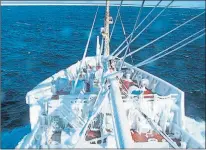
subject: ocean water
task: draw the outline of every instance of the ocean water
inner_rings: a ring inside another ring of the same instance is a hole
[[[14,148],[23,137],[30,132],[29,117],[29,108],[25,102],[25,94],[40,82],[62,69],[66,68],[77,61],[81,59],[83,54],[96,9],[96,6],[4,6],[2,9],[1,27],[2,31],[1,44],[1,80],[1,125],[2,129],[1,136],[1,148]],[[203,37],[178,51],[148,65],[141,67],[143,69],[173,84],[185,92],[185,109],[187,129],[202,142],[204,142],[205,134],[205,62],[205,38]],[[204,10],[186,9],[167,9],[131,46],[132,50],[137,49],[152,40],[203,11]],[[159,41],[147,47],[134,55],[133,60],[136,64],[190,35],[204,28],[205,24],[205,15],[202,16]],[[139,7],[122,7],[121,12],[127,34],[129,34],[132,30]],[[100,29],[103,25],[104,15],[104,7],[100,7],[88,51],[88,56],[95,55],[96,40],[96,36],[100,33]],[[120,22],[118,21],[112,37],[110,46],[112,51],[123,41],[124,37],[122,31]],[[145,27],[149,21],[163,8],[157,8],[150,18],[136,31],[135,35]],[[144,8],[140,20],[152,9],[150,8]],[[115,18],[117,7],[111,7],[111,15]],[[127,61],[132,63],[130,56]]]

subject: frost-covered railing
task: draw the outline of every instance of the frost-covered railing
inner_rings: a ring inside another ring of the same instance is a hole
[[[184,92],[179,89],[171,84],[149,73],[138,68],[135,68],[131,65],[125,62],[125,64],[124,65],[129,68],[131,68],[134,70],[133,79],[134,80],[140,80],[143,78],[145,78],[149,80],[149,84],[148,89],[152,89],[151,90],[159,95],[164,96],[166,96],[170,94],[177,94],[176,99],[176,104],[179,108],[176,112],[174,117],[177,119],[173,122],[175,123],[180,127],[184,129],[185,127],[184,119],[185,115],[184,98]]]
[[[39,84],[33,89],[27,93],[26,98],[26,102],[30,107],[30,117],[31,129],[33,130],[34,127],[38,121],[38,119],[42,112],[44,112],[44,102],[48,100],[52,97],[53,93],[52,92],[52,82],[56,80],[58,77],[63,78],[65,78],[69,80],[74,80],[76,77],[79,69],[80,61],[78,61],[78,62],[65,69],[61,70],[55,74],[45,80]],[[96,58],[94,57],[87,57],[85,62],[86,63],[82,65],[85,66],[85,64],[92,66],[96,65]]]
[[[24,137],[21,141],[17,146],[16,148],[20,149],[24,148],[22,149],[29,148],[39,148],[37,147],[41,145],[37,145],[35,142],[39,139],[36,139],[37,136],[36,136],[41,128],[40,129],[40,125],[38,122],[35,127],[31,133]]]
[[[186,148],[202,149],[204,149],[204,146],[199,143],[198,142],[195,138],[194,140],[194,137],[189,134],[185,130],[180,128],[179,126],[174,124],[174,128],[179,131],[181,132],[182,139],[186,144],[187,145]]]

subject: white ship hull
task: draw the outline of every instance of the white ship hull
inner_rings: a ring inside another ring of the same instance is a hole
[[[72,81],[74,81],[78,73],[77,68],[79,68],[80,62],[73,65],[64,70],[62,70],[42,82],[38,85],[26,95],[26,102],[30,107],[30,113],[31,133],[25,136],[16,148],[86,148],[118,148],[117,130],[115,124],[115,113],[111,111],[112,104],[111,97],[107,93],[99,95],[101,85],[95,82],[100,80],[96,63],[97,57],[86,57],[86,64],[91,67],[88,69],[95,74],[93,83],[89,83],[91,89],[88,91],[87,82],[85,85],[85,80],[80,80],[77,86],[75,93],[71,93]],[[143,80],[147,79],[149,83],[146,88],[150,93],[144,93],[143,96],[136,96],[130,92],[130,87],[128,91],[129,96],[125,98],[122,92],[122,97],[124,106],[120,108],[122,112],[126,114],[126,123],[130,130],[131,131],[125,131],[132,140],[132,148],[172,148],[172,146],[159,134],[156,131],[147,121],[140,116],[139,109],[153,120],[161,128],[162,132],[167,133],[176,145],[180,148],[202,148],[202,146],[191,136],[185,131],[185,125],[184,120],[185,116],[184,107],[184,92],[167,82],[153,75],[138,68],[133,68],[131,69],[124,69],[128,71],[123,73],[122,80],[136,82],[137,86]],[[131,64],[125,63],[124,68],[131,68]],[[104,117],[98,115],[92,120],[92,113],[95,117],[95,114],[103,114]],[[126,78],[129,70],[130,79]],[[158,121],[155,121],[155,113],[158,114],[156,120]],[[56,118],[56,127],[54,124]],[[56,86],[54,90],[54,85]]]
[[[205,35],[205,28],[189,36],[181,41],[137,64],[133,66],[125,62],[126,58],[141,50],[204,14],[205,12],[201,13],[155,39],[135,50],[130,49],[131,43],[136,39],[174,2],[169,2],[138,34],[134,36],[136,30],[161,3],[160,0],[156,5],[145,17],[140,24],[139,20],[145,0],[143,0],[132,31],[127,37],[120,13],[120,9],[123,1],[120,3],[111,33],[111,36],[109,25],[114,22],[109,12],[109,0],[106,0],[106,4],[104,24],[104,28],[101,28],[102,38],[101,48],[99,42],[99,36],[97,39],[96,56],[92,57],[86,57],[92,33],[99,8],[98,6],[81,62],[78,62],[66,69],[62,70],[39,84],[26,95],[26,102],[30,107],[30,113],[31,133],[25,136],[16,148],[176,148],[203,148],[198,141],[186,132],[185,127],[185,123],[184,92],[165,81],[157,77],[138,68],[142,66],[157,60],[175,51]],[[110,44],[115,25],[118,18],[120,19],[125,40],[110,54]],[[124,53],[123,57],[119,58],[117,57]]]

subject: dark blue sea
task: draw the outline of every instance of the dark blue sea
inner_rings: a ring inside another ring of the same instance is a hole
[[[29,108],[25,102],[25,94],[42,81],[62,69],[66,68],[81,59],[83,54],[92,23],[96,10],[96,6],[3,6],[1,10],[1,43],[1,126],[2,130],[1,135],[1,148],[14,148],[23,137],[30,132],[29,117]],[[171,83],[185,92],[185,110],[186,116],[196,120],[198,122],[205,122],[205,37],[202,38],[188,45],[180,50],[141,68]],[[167,9],[131,46],[132,51],[140,47],[177,26],[196,15],[204,11],[200,9],[184,9],[175,8],[171,9]],[[135,64],[151,56],[190,35],[204,28],[205,24],[205,16],[203,15],[190,23],[174,32],[168,36],[138,52],[133,57]],[[123,21],[127,34],[131,33],[139,8],[134,7],[122,7],[121,12]],[[95,55],[96,40],[96,36],[100,33],[100,29],[103,25],[104,15],[104,6],[100,8],[88,52],[88,56]],[[112,37],[110,46],[112,52],[122,42],[124,38],[120,22],[118,21]],[[148,24],[155,15],[163,9],[158,7],[155,11],[135,33],[135,35]],[[140,20],[152,9],[144,7]],[[111,15],[115,18],[117,7],[111,7]],[[205,130],[200,132],[204,137]],[[130,56],[127,61],[132,63]]]

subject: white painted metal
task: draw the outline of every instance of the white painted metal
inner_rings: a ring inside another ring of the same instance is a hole
[[[42,113],[46,111],[45,105],[50,101],[49,97],[52,96],[51,89],[51,82],[59,77],[66,78],[65,71],[64,69],[44,81],[31,91],[27,93],[27,104],[29,104],[31,111],[30,118],[31,120],[32,132],[22,139],[22,141],[18,144],[17,148],[36,148],[40,146],[35,142],[37,137],[40,141],[45,139],[44,131],[40,124],[39,119]],[[161,95],[168,95],[169,93],[173,94],[175,104],[173,109],[174,113],[174,119],[170,123],[171,128],[170,131],[173,132],[181,132],[182,134],[183,142],[185,142],[187,148],[203,148],[200,144],[184,130],[184,92],[183,92],[174,86],[161,79],[138,68],[134,68],[138,75],[149,80],[149,84],[148,87],[153,87],[153,91]],[[114,124],[112,123],[115,129],[113,135],[109,136],[107,143],[98,146],[102,147],[107,146],[108,148],[117,145],[116,142],[117,141],[119,147],[150,147],[151,143],[146,144],[140,143],[139,144],[131,142],[131,136],[129,122],[128,118],[125,116],[127,111],[131,109],[130,107],[136,104],[131,100],[127,102],[122,102],[120,94],[117,90],[119,86],[116,80],[111,80],[110,86],[111,94],[110,102],[111,102],[114,114],[116,114],[112,116],[115,118]],[[94,144],[90,144],[86,141],[82,140],[77,145],[75,144],[78,140],[80,135],[84,134],[79,134],[81,131],[84,125],[80,126],[77,124],[73,124],[71,119],[70,121],[65,118],[72,117],[67,109],[63,109],[63,107],[67,107],[76,108],[77,105],[79,109],[80,108],[84,108],[84,112],[94,109],[95,111],[97,107],[100,111],[100,101],[95,104],[96,108],[93,108],[95,101],[87,104],[83,107],[76,102],[75,105],[76,98],[79,97],[83,103],[86,101],[90,101],[89,99],[95,96],[89,96],[89,93],[81,96],[76,95],[60,96],[60,106],[66,105],[62,107],[57,107],[53,109],[62,109],[63,114],[59,113],[61,117],[64,113],[65,122],[71,122],[75,127],[70,134],[67,139],[63,139],[68,136],[63,136],[61,140],[66,141],[60,145],[55,146],[59,148],[64,147],[72,148],[74,143],[78,148],[86,142],[85,146],[92,147],[98,147]],[[76,71],[76,67],[78,67],[80,63],[77,63],[66,69],[68,73],[69,79],[71,75],[70,72],[77,76]],[[92,66],[96,64],[96,57],[88,57],[84,60]],[[162,147],[167,148],[166,144],[156,142],[153,144],[155,148]],[[118,75],[117,73],[113,73],[105,77],[104,82],[107,78],[110,79]],[[125,66],[129,68],[132,66],[125,62]],[[50,148],[55,147],[54,145],[49,145]],[[107,88],[107,84],[102,87]],[[42,145],[41,147],[46,147],[46,145]],[[152,86],[154,82],[156,86]],[[38,107],[38,112],[35,108]],[[138,79],[135,76],[134,79]],[[81,136],[83,140],[84,139],[83,136]],[[55,114],[54,112],[50,114]],[[73,111],[72,108],[70,111]],[[41,121],[42,123],[45,121]],[[46,126],[46,124],[42,126]],[[64,132],[65,134],[68,132]],[[92,118],[88,119],[91,120]]]
[[[109,79],[111,86],[111,100],[113,112],[114,120],[114,126],[116,131],[115,135],[116,137],[117,148],[133,148],[133,141],[131,136],[130,129],[126,115],[126,111],[125,111],[123,102],[120,91],[119,87],[120,87],[117,79],[115,77],[117,76],[113,76]]]
[[[172,138],[180,140],[181,148],[202,148],[202,145],[185,131],[185,126],[184,119],[185,115],[184,100],[184,92],[165,81],[153,75],[125,62],[123,66],[126,70],[115,71],[119,66],[121,60],[114,59],[118,57],[109,55],[109,25],[110,21],[109,10],[109,0],[106,0],[106,4],[105,25],[100,49],[99,38],[97,35],[96,57],[86,57],[87,50],[97,13],[96,14],[82,60],[72,65],[66,69],[60,71],[39,84],[34,89],[27,93],[26,98],[26,102],[30,107],[30,113],[31,133],[25,136],[16,148],[108,148],[170,148],[169,143],[175,148],[180,147],[175,144]],[[157,130],[162,132],[158,134],[164,138],[160,141],[156,138],[149,138],[143,142],[135,141],[134,133],[142,136],[152,134]],[[193,18],[155,40],[157,40],[161,38],[201,15],[201,14]],[[158,124],[158,129],[147,122],[148,117],[154,125]],[[104,41],[104,56],[101,56],[103,48]],[[145,91],[154,92],[150,94],[145,94]],[[135,51],[130,53],[126,56],[132,55]],[[93,139],[88,139],[88,137],[92,135]],[[145,116],[141,115],[140,110]],[[132,86],[128,85],[132,82]]]
[[[96,63],[97,61],[97,65],[98,67],[101,63],[101,52],[99,40],[99,36],[97,36],[97,40],[96,49],[96,56],[97,58]]]

